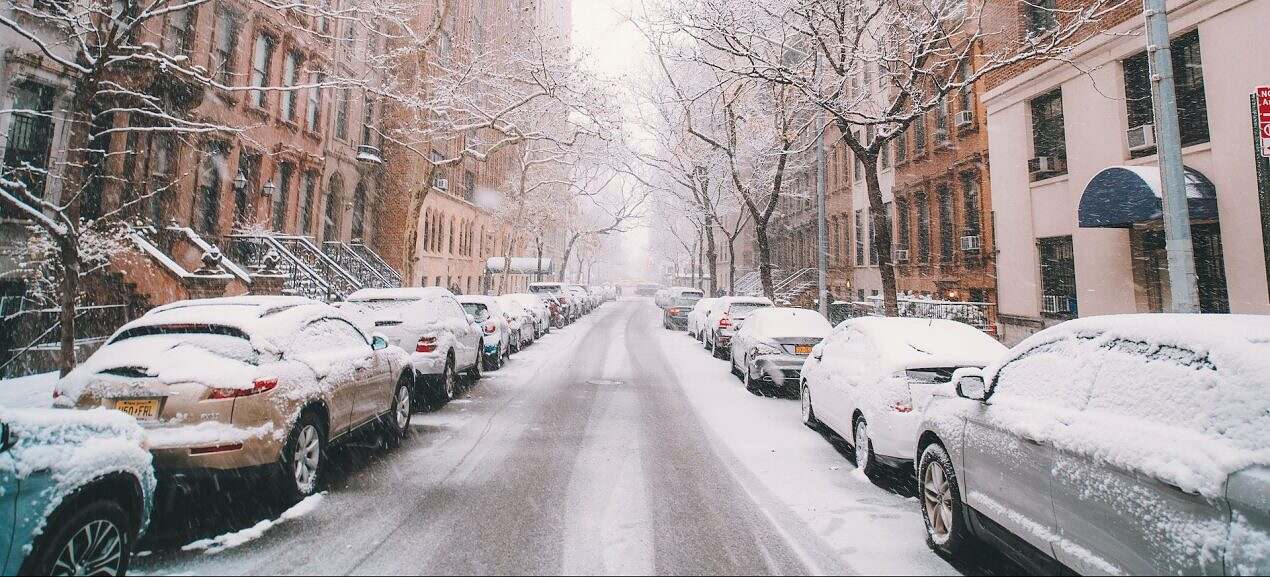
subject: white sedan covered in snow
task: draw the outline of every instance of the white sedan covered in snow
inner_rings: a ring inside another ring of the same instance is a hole
[[[868,474],[873,473],[879,463],[897,466],[916,460],[917,433],[923,410],[935,389],[950,383],[954,372],[965,367],[982,368],[998,361],[1007,351],[1006,347],[974,327],[953,321],[906,318],[865,317],[846,321],[835,328],[832,335],[816,347],[803,369],[802,401],[804,422],[810,426],[824,425],[853,443],[858,466]]]
[[[749,392],[756,394],[797,393],[803,364],[815,346],[831,333],[832,327],[826,318],[817,311],[798,308],[766,308],[754,312],[742,325],[733,338],[730,359],[733,374],[743,380]]]
[[[1270,575],[1270,321],[1270,317],[1215,315],[1128,315],[1075,320],[1036,334],[985,371],[962,371],[955,387],[929,405],[920,433],[918,473],[930,546],[955,557],[973,551],[973,546],[986,541],[1040,573],[1151,575]]]

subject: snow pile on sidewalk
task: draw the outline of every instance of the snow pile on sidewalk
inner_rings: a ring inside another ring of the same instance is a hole
[[[325,498],[326,493],[321,493],[307,498],[287,510],[277,520],[264,520],[249,528],[207,539],[196,541],[182,547],[182,551],[202,551],[206,555],[211,555],[235,548],[259,539],[276,526],[301,518],[315,511]]]
[[[36,375],[0,380],[0,407],[19,408],[46,408],[52,405],[53,397],[53,391],[59,377],[58,372],[51,372]]]

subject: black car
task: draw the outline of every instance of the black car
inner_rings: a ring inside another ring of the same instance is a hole
[[[688,327],[688,315],[703,297],[698,295],[685,295],[674,299],[670,307],[663,308],[663,327],[669,330],[682,331],[686,331]]]

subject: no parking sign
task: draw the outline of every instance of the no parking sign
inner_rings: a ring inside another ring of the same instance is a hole
[[[1256,89],[1256,96],[1261,142],[1261,152],[1264,157],[1270,157],[1270,86],[1261,86]]]

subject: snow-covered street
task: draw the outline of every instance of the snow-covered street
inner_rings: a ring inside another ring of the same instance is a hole
[[[161,519],[134,568],[143,574],[626,574],[630,573],[689,574],[955,574],[959,571],[928,550],[910,480],[895,479],[892,486],[879,486],[855,473],[853,464],[821,435],[801,426],[797,401],[752,396],[689,337],[661,329],[657,309],[645,300],[629,300],[607,305],[575,326],[556,332],[441,410],[415,415],[413,436],[397,451],[357,445],[336,450],[327,494],[284,512],[245,486],[202,494],[182,508],[195,517]],[[1010,570],[990,564],[963,570],[979,573]]]

